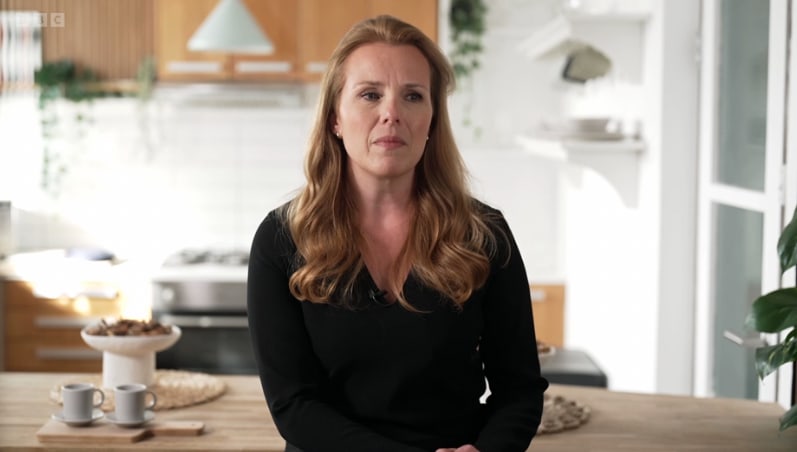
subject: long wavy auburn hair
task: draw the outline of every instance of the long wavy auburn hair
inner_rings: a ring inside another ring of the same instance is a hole
[[[364,266],[360,245],[364,242],[357,224],[357,208],[348,192],[346,172],[348,158],[342,143],[333,133],[332,124],[345,78],[344,63],[353,51],[364,44],[377,43],[414,46],[422,52],[431,67],[431,92],[433,115],[425,151],[415,170],[413,200],[416,214],[407,239],[389,276],[389,290],[406,310],[417,311],[403,295],[403,270],[410,269],[414,276],[452,301],[459,307],[486,281],[496,241],[489,224],[492,220],[471,196],[467,183],[467,173],[452,133],[447,107],[447,96],[453,91],[455,80],[451,65],[435,43],[414,26],[384,14],[358,23],[344,36],[331,56],[327,70],[322,80],[319,101],[305,159],[306,184],[286,210],[290,233],[297,247],[297,269],[290,277],[290,291],[297,299],[326,304],[335,298],[345,306],[352,299],[355,283]]]

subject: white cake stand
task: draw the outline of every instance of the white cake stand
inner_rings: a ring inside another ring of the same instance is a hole
[[[166,349],[174,344],[181,336],[181,329],[176,326],[171,326],[171,334],[166,334],[147,336],[107,336],[91,335],[86,332],[90,326],[81,330],[81,336],[86,343],[93,348],[103,352],[103,387],[112,388],[118,385],[134,383],[139,383],[150,386],[154,383],[155,365],[155,353]]]

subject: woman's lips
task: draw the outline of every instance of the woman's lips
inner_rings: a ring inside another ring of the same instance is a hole
[[[381,137],[375,140],[374,144],[390,149],[406,145],[405,141],[399,137],[395,136],[384,136],[386,137]]]

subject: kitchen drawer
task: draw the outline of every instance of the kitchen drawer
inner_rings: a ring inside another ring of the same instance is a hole
[[[17,281],[7,281],[5,285],[5,333],[7,337],[47,337],[53,332],[61,332],[74,331],[79,335],[79,330],[85,325],[95,322],[104,317],[114,317],[119,315],[121,311],[121,303],[118,298],[108,299],[100,299],[84,297],[71,298],[65,297],[54,299],[38,297],[28,283]]]
[[[4,369],[8,371],[40,371],[91,372],[101,371],[102,364],[101,353],[87,346],[80,336],[80,331],[83,327],[104,317],[118,317],[122,312],[120,298],[110,295],[100,298],[81,296],[73,298],[65,297],[55,299],[39,297],[28,283],[20,281],[7,281],[3,283],[4,297]]]
[[[80,330],[89,324],[98,322],[102,317],[76,317],[39,315],[35,313],[12,312],[5,313],[5,331],[6,339],[21,338],[28,338],[46,340],[61,340],[65,336],[71,335],[80,339]]]
[[[17,339],[6,342],[5,357],[5,371],[42,372],[102,372],[102,352],[89,348],[78,335],[77,342],[70,336],[65,336],[63,342],[21,340]]]
[[[560,284],[532,284],[530,286],[536,336],[538,340],[550,345],[560,348],[564,346],[564,316],[565,286]]]
[[[117,317],[121,311],[116,303],[111,303],[102,309],[96,309],[90,312],[78,314],[68,310],[58,311],[53,312],[46,303],[40,303],[41,310],[33,306],[22,308],[8,308],[5,313],[5,336],[18,337],[47,335],[52,331],[72,331],[78,333],[86,325],[97,322],[101,319],[107,317]]]
[[[71,297],[51,298],[40,296],[32,285],[25,281],[5,281],[3,285],[6,299],[5,303],[8,307],[23,308],[34,303],[46,303],[47,307],[38,305],[37,309],[49,309],[53,312],[71,312],[79,314],[79,307],[76,303],[81,299],[87,300],[89,304],[88,309],[104,309],[103,306],[108,306],[108,302],[118,302],[118,297],[115,290],[110,289],[107,284],[97,283],[92,285],[88,283],[84,284],[85,290]]]

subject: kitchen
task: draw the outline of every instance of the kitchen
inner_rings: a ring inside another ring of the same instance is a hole
[[[474,180],[474,191],[504,211],[517,237],[532,284],[566,285],[563,343],[569,348],[586,350],[607,374],[610,390],[689,395],[699,393],[694,381],[696,337],[689,325],[695,317],[696,181],[686,176],[697,172],[698,69],[693,60],[694,38],[700,27],[698,2],[594,2],[593,8],[634,7],[628,18],[647,17],[627,28],[644,33],[632,55],[615,59],[639,67],[624,78],[584,85],[567,83],[560,79],[564,56],[536,60],[525,55],[521,44],[551,20],[562,1],[525,2],[506,0],[490,2],[482,68],[474,77],[473,86],[454,94],[450,104],[458,137]],[[13,248],[14,252],[98,245],[127,260],[121,267],[136,268],[124,293],[140,310],[151,301],[149,278],[177,251],[195,249],[234,250],[246,248],[256,225],[268,210],[286,199],[302,181],[301,155],[314,97],[312,84],[273,82],[249,91],[205,84],[169,83],[157,87],[144,107],[131,99],[104,99],[93,102],[89,115],[93,124],[83,137],[68,137],[81,142],[79,158],[71,159],[56,198],[43,191],[39,179],[42,143],[36,104],[29,95],[4,95],[0,100],[0,197],[13,200]],[[608,156],[578,165],[528,152],[516,138],[543,120],[572,114],[638,116],[643,124],[644,152]],[[438,36],[447,36],[445,1],[438,3]],[[621,328],[604,328],[617,317],[634,318]],[[72,115],[60,116],[67,131],[81,130],[69,127]]]

